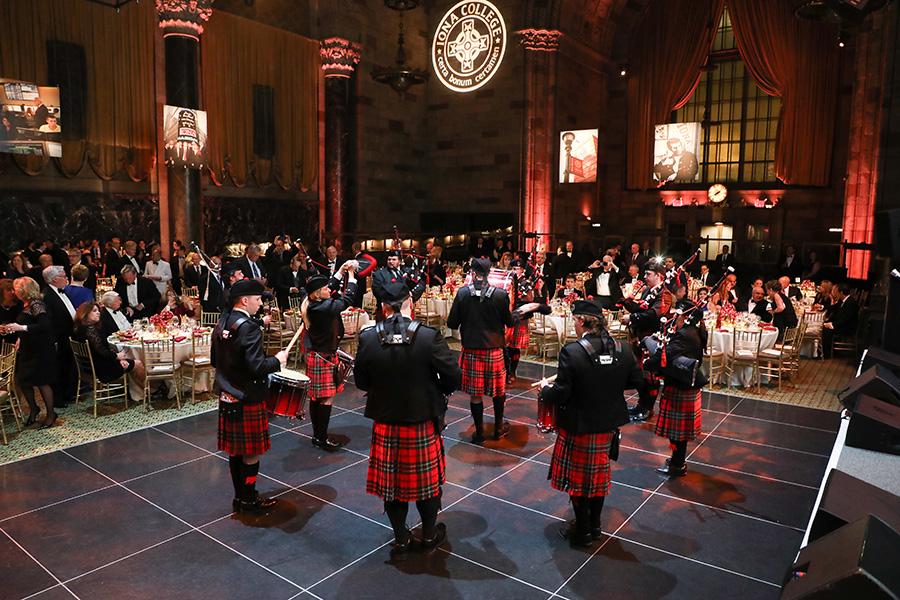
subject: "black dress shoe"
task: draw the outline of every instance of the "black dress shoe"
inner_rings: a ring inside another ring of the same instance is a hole
[[[631,420],[634,422],[643,422],[649,419],[653,415],[653,411],[651,410],[644,411],[638,408],[631,416]]]
[[[493,440],[499,440],[508,435],[510,431],[510,427],[509,423],[504,421],[502,424],[498,425],[495,422],[495,430],[493,434]]]
[[[44,421],[40,426],[39,429],[43,430],[44,429],[48,429],[53,427],[57,423],[58,416],[54,411],[52,414],[47,416]]]
[[[667,459],[665,465],[655,470],[659,473],[665,475],[669,477],[680,477],[686,475],[687,469],[686,464],[682,464],[679,468],[678,466],[674,467],[670,464],[670,459]]]
[[[391,559],[401,559],[410,553],[412,548],[413,536],[407,529],[405,541],[401,541],[395,540],[391,545],[390,555]]]
[[[591,536],[593,540],[597,540],[601,539],[603,535],[602,532],[601,528],[597,527],[599,528],[592,528],[591,531]]]
[[[481,445],[485,440],[484,435],[476,431],[472,436],[471,438],[471,442],[472,444]]]
[[[323,441],[315,438],[312,439],[312,444],[317,447],[327,451],[332,452],[336,451],[341,448],[344,444],[343,442],[337,441],[327,437]]]
[[[36,410],[32,410],[29,414],[24,426],[28,427],[34,424],[39,411]]]
[[[258,496],[252,501],[239,501],[238,512],[244,514],[256,514],[258,515],[265,514],[271,511],[278,502],[276,499],[268,498],[262,498]]]
[[[568,540],[571,547],[591,547],[594,539],[591,531],[580,533],[572,522],[565,528],[560,529],[559,533],[562,538]]]
[[[431,552],[445,542],[447,537],[447,532],[446,525],[442,523],[438,523],[435,527],[434,535],[430,538],[423,538],[421,541],[421,547],[424,552]]]

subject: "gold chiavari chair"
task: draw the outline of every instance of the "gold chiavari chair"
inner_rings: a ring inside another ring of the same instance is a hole
[[[142,339],[142,345],[146,375],[144,387],[144,405],[146,410],[151,410],[151,382],[156,381],[164,382],[168,381],[175,387],[177,408],[181,410],[181,382],[180,371],[181,365],[175,361],[175,342],[171,339],[148,341]]]
[[[704,360],[708,367],[708,372],[710,385],[720,382],[724,370],[726,358],[726,352],[714,349],[714,336],[712,332],[709,332],[706,346],[704,349]]]
[[[801,322],[805,327],[801,342],[809,341],[813,344],[812,358],[818,358],[823,356],[822,349],[822,330],[825,319],[825,311],[806,311]]]
[[[354,354],[358,345],[360,314],[358,311],[346,311],[341,314],[345,333],[341,339],[341,343],[346,343],[348,348],[348,352]]]
[[[782,343],[772,348],[759,351],[757,388],[759,391],[761,378],[765,375],[772,379],[778,379],[778,389],[781,389],[782,379],[791,375],[791,359],[794,348],[797,344],[800,326],[785,329]]]
[[[539,358],[544,359],[554,355],[549,352],[552,351],[557,355],[560,349],[560,340],[556,329],[547,316],[540,314],[535,314],[531,320],[529,332],[529,347],[534,347]]]
[[[201,313],[200,322],[201,326],[206,327],[214,328],[216,326],[221,315],[220,313],[211,311],[202,311]]]
[[[762,336],[762,331],[736,331],[732,335],[732,346],[725,358],[724,374],[727,386],[731,388],[733,376],[738,373],[738,369],[747,368],[752,368],[751,383],[755,380],[759,390],[759,353]]]
[[[208,373],[212,378],[212,374],[215,370],[211,362],[211,332],[205,332],[192,335],[192,349],[191,356],[186,360],[182,362],[181,377],[181,388],[185,385],[190,385],[191,393],[191,402],[196,403],[196,386],[198,375],[204,373]]]
[[[0,354],[0,431],[4,445],[8,444],[4,421],[4,412],[12,412],[17,430],[21,431],[23,421],[15,390],[15,378],[16,346],[4,342]]]
[[[98,403],[123,398],[126,410],[128,406],[127,383],[126,375],[112,382],[104,383],[97,378],[92,355],[88,343],[75,340],[70,338],[69,342],[73,352],[78,370],[78,383],[76,403],[81,399],[81,382],[86,378],[90,379],[93,401],[93,417],[98,418]]]

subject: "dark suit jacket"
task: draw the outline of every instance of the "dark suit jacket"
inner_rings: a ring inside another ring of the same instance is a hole
[[[295,277],[289,265],[281,268],[276,279],[275,286],[276,296],[278,300],[279,306],[282,310],[289,308],[289,297],[300,297],[305,294],[304,290],[304,286],[308,276],[308,272],[302,269],[298,270]],[[298,292],[291,293],[289,289],[293,287],[298,288]]]
[[[788,275],[792,280],[796,277],[801,277],[803,270],[803,266],[801,262],[800,257],[795,254],[789,267],[787,264],[787,256],[783,256],[779,263],[779,267],[780,275]]]
[[[643,255],[639,252],[636,259],[635,259],[633,255],[629,253],[623,256],[624,262],[625,270],[633,264],[637,265],[641,270],[648,260],[648,258]]]
[[[564,279],[566,275],[573,273],[577,270],[576,259],[576,255],[573,251],[573,256],[571,257],[564,253],[555,257],[553,266],[554,268],[554,277],[557,279]]]
[[[189,287],[195,286],[199,289],[202,279],[204,287],[206,276],[208,271],[207,267],[201,264],[195,267],[192,263],[184,267],[184,284]]]
[[[771,313],[769,313],[767,309],[768,303],[768,298],[766,297],[756,303],[753,311],[749,311],[749,304],[750,298],[744,299],[740,299],[735,305],[735,310],[739,312],[749,312],[760,317],[760,321],[768,323],[771,322],[773,318]]]
[[[427,326],[419,326],[411,345],[382,345],[376,327],[364,329],[359,336],[359,346],[354,365],[354,380],[357,387],[367,392],[365,415],[379,423],[416,423],[440,417],[446,410],[445,397],[457,389],[461,381],[461,372],[457,358],[438,331]],[[402,333],[407,329],[410,319],[395,315],[382,322],[387,334]]]
[[[834,333],[841,335],[853,335],[856,333],[859,314],[859,306],[856,300],[849,296],[843,303],[833,308],[832,315],[830,321],[834,326]]]
[[[244,275],[244,277],[250,279],[254,278],[253,272],[251,268],[249,259],[245,256],[236,261],[236,263]],[[266,279],[266,270],[263,264],[262,258],[259,258],[255,264],[259,272],[259,276],[263,279]]]
[[[119,278],[114,288],[121,298],[122,302],[121,310],[125,311],[126,308],[131,308],[134,312],[129,319],[130,321],[143,318],[148,318],[158,312],[160,301],[160,295],[155,285],[149,280],[139,277],[137,279],[138,303],[144,305],[143,310],[138,310],[129,305],[127,289],[124,279]]]
[[[700,281],[702,286],[708,288],[716,284],[718,278],[714,275],[711,270],[707,272],[705,281],[702,281],[702,274],[699,274],[694,278],[698,281]]]
[[[223,283],[219,280],[217,280],[215,275],[207,270],[205,277],[202,278],[198,287],[199,296],[202,310],[206,312],[223,312],[225,301],[225,293]]]
[[[620,285],[620,272],[616,272],[614,269],[610,269],[609,276],[610,301],[614,304],[618,302],[622,297],[622,293]],[[585,288],[588,295],[599,297],[599,292],[597,284],[597,279],[603,271],[601,269],[591,270],[594,277],[585,283]]]
[[[723,254],[717,255],[715,262],[717,272],[719,276],[724,275],[728,267],[735,267],[736,263],[734,256],[734,254],[729,252],[727,257]]]
[[[104,254],[104,272],[106,277],[113,277],[118,275],[120,264],[120,257],[118,253],[115,249],[111,249]]]
[[[118,331],[118,327],[114,319],[105,308],[100,308],[100,328],[103,339],[108,339],[108,337]]]
[[[44,292],[43,297],[51,323],[53,335],[57,342],[59,351],[64,351],[69,348],[68,338],[73,334],[73,320],[57,291],[48,285]]]

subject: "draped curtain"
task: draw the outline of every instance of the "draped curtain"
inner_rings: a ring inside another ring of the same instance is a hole
[[[68,178],[78,176],[87,161],[98,177],[107,180],[122,172],[134,181],[145,180],[154,167],[156,136],[154,73],[154,37],[156,33],[156,16],[152,2],[130,3],[117,12],[101,5],[79,0],[4,0],[0,5],[0,77],[23,80],[43,85],[53,85],[48,80],[47,41],[54,40],[83,46],[86,58],[85,139],[63,141],[62,159],[53,159]],[[29,175],[37,175],[50,163],[50,158],[15,156],[16,164]],[[61,112],[61,126],[65,132],[67,114]],[[63,99],[68,91],[61,87],[60,95]]]
[[[775,149],[775,175],[785,183],[824,186],[829,184],[837,100],[838,68],[839,59],[835,42],[836,32],[832,26],[798,20],[793,14],[790,3],[779,0],[728,0],[728,7],[739,52],[753,78],[766,94],[782,97],[782,104]]]
[[[688,101],[699,83],[702,67],[707,60],[723,8],[723,0],[658,0],[651,4],[633,36],[629,57],[631,75],[627,88],[627,161],[626,184],[629,189],[651,187],[651,173],[654,125],[668,122],[670,113]]]
[[[251,176],[260,187],[274,182],[285,190],[292,188],[310,189],[316,181],[318,164],[318,139],[317,88],[320,68],[318,42],[220,11],[213,15],[201,39],[203,104],[208,113],[209,136],[208,140],[211,181],[218,186],[229,180],[236,186],[244,187]],[[261,159],[253,155],[253,88],[254,84],[270,86],[274,91],[275,135],[275,152],[273,160]]]

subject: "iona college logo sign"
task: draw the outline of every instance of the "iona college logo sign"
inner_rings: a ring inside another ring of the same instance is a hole
[[[493,77],[503,60],[506,44],[506,27],[500,11],[487,0],[464,0],[451,8],[440,21],[434,36],[432,48],[432,63],[438,79],[448,88],[457,92],[471,92],[483,86]]]

